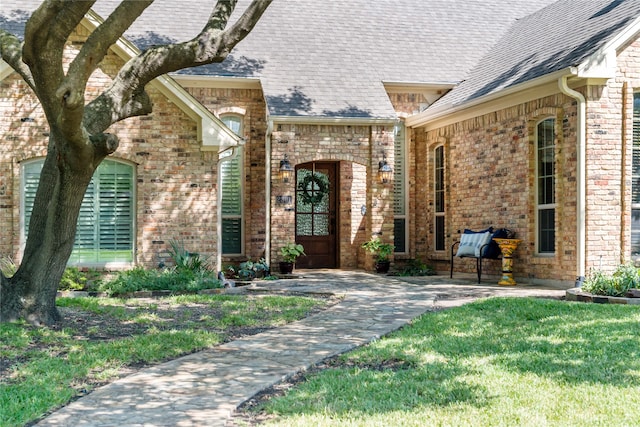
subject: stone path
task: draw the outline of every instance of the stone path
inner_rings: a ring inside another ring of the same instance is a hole
[[[37,426],[224,426],[237,407],[260,391],[329,357],[340,354],[367,343],[401,327],[414,318],[432,309],[460,305],[478,298],[493,296],[529,296],[562,297],[564,290],[522,285],[507,288],[490,285],[477,285],[468,280],[451,280],[439,276],[423,278],[393,278],[356,271],[314,270],[301,272],[303,278],[270,282],[258,282],[261,287],[303,292],[331,293],[345,295],[342,302],[321,313],[283,327],[227,343],[213,349],[193,354],[149,368],[100,388],[54,413],[40,422]]]

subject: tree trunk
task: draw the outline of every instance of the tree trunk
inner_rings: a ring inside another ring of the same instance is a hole
[[[29,230],[22,261],[15,275],[9,278],[2,277],[0,285],[0,321],[12,321],[22,318],[35,325],[50,325],[59,320],[60,316],[55,304],[57,289],[72,251],[75,237],[77,220],[84,195],[97,164],[86,160],[83,165],[81,160],[61,154],[57,148],[68,146],[55,138],[53,131],[50,137],[48,153],[44,163],[29,225]]]

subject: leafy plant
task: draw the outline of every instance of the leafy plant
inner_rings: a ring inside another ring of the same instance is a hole
[[[89,285],[90,276],[94,277],[97,276],[97,272],[93,272],[89,274],[81,271],[76,267],[67,267],[64,272],[59,284],[58,289],[64,291],[70,291],[74,290],[78,291],[87,289],[88,283]]]
[[[284,262],[291,263],[295,263],[298,257],[303,255],[306,256],[303,245],[291,242],[280,248],[280,253],[282,257]]]
[[[171,248],[169,252],[174,262],[177,269],[182,270],[188,270],[196,272],[208,269],[209,265],[206,259],[201,258],[200,254],[187,251],[185,248],[183,243],[173,239],[169,241]]]
[[[0,269],[5,277],[12,277],[15,273],[17,270],[17,266],[14,262],[11,257],[4,257],[0,258]]]
[[[383,243],[378,237],[372,237],[370,240],[362,244],[362,248],[371,253],[375,256],[376,262],[380,262],[389,261],[389,256],[393,253],[394,247],[393,245],[387,243]]]
[[[269,266],[264,258],[259,259],[261,260],[255,262],[250,259],[240,264],[237,272],[238,276],[241,280],[251,280],[257,277],[269,276],[270,269]]]
[[[435,275],[435,270],[430,266],[418,259],[409,259],[406,263],[397,273],[398,276],[428,276]]]
[[[612,274],[608,274],[599,270],[595,270],[587,277],[583,286],[583,290],[596,295],[615,296],[624,296],[630,289],[640,287],[640,273],[637,267],[631,264],[622,264]]]
[[[111,280],[102,282],[98,288],[99,291],[104,292],[110,295],[120,295],[140,291],[148,291],[167,290],[177,292],[195,292],[204,289],[213,289],[223,287],[214,272],[206,269],[196,271],[184,268],[170,268],[162,270],[148,270],[141,267],[136,267],[131,270],[120,272]]]

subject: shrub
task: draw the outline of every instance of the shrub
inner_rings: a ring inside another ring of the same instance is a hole
[[[406,262],[406,264],[399,269],[397,273],[398,276],[428,276],[435,275],[435,270],[430,266],[418,259],[411,259]]]
[[[637,268],[631,264],[622,264],[611,275],[598,270],[591,273],[587,277],[583,286],[583,290],[590,293],[598,295],[615,296],[623,296],[632,288],[636,288],[640,287],[640,274]]]
[[[175,240],[170,241],[171,248],[169,251],[177,269],[182,270],[188,270],[196,272],[200,271],[207,270],[209,266],[207,260],[202,258],[198,253],[193,253],[186,250],[183,243]]]
[[[222,287],[221,283],[217,278],[214,272],[204,269],[197,271],[184,268],[171,268],[160,270],[147,270],[141,267],[136,267],[131,270],[120,272],[111,280],[102,282],[99,287],[99,291],[107,293],[110,295],[120,295],[140,291],[148,291],[167,290],[175,292],[195,292],[204,289],[213,289]]]
[[[14,262],[11,257],[4,257],[0,258],[0,269],[5,277],[12,277],[15,273],[17,270],[17,266]]]
[[[269,276],[270,272],[269,266],[264,258],[262,258],[258,261],[253,261],[250,259],[240,264],[237,273],[239,279],[244,280],[251,280],[257,277]]]

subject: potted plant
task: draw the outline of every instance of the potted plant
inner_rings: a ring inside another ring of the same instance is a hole
[[[296,261],[298,257],[305,254],[303,245],[294,243],[287,243],[286,245],[280,248],[280,254],[283,260],[279,263],[281,274],[291,274],[293,270]]]
[[[389,256],[393,253],[394,247],[393,245],[387,243],[383,243],[378,237],[372,237],[370,240],[362,244],[362,247],[367,251],[374,255],[375,259],[375,267],[377,273],[387,273],[389,269],[390,263]]]

